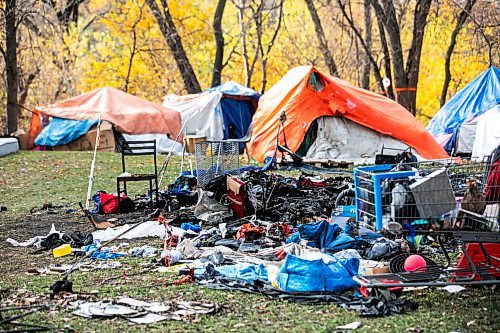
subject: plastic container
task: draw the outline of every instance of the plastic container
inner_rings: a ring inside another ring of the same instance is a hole
[[[67,256],[65,255],[71,254],[72,251],[71,248],[70,244],[65,244],[53,249],[53,255],[55,258],[60,257]]]

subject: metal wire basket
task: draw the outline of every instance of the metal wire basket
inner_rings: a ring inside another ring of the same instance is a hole
[[[239,161],[239,143],[235,141],[203,141],[195,143],[196,171],[198,186],[202,188],[213,178],[218,175],[225,174],[238,175],[240,174]]]

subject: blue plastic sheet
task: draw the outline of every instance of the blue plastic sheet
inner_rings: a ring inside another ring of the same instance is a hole
[[[293,255],[288,254],[278,275],[278,284],[281,290],[297,292],[343,292],[355,288],[357,284],[352,280],[352,275],[357,273],[359,265],[359,259],[352,258],[342,261],[332,257],[326,264],[323,259],[311,260],[302,259]],[[344,263],[348,265],[349,269],[344,266]]]
[[[355,239],[345,232],[336,224],[330,224],[325,220],[298,226],[299,239],[296,234],[292,235],[287,241],[287,243],[294,242],[298,243],[301,239],[308,241],[307,245],[313,247],[335,251],[348,248],[352,248],[355,243]]]
[[[233,265],[227,265],[214,268],[219,273],[224,276],[230,278],[240,278],[245,280],[251,283],[257,279],[267,282],[268,280],[268,273],[266,268],[263,264],[257,265],[252,264],[248,263],[240,263]]]
[[[114,259],[125,256],[125,254],[124,253],[120,253],[112,252],[108,249],[102,249],[94,252],[90,257],[90,259],[100,259],[104,260],[109,259]],[[95,250],[100,244],[96,242],[93,242],[95,243],[82,247],[82,249],[87,253],[88,253]]]
[[[252,117],[255,108],[250,101],[244,100],[237,100],[229,98],[222,98],[220,104],[224,122],[224,139],[238,139],[245,136],[252,121]]]
[[[469,84],[453,96],[436,114],[427,126],[427,130],[435,137],[442,135],[455,133],[463,123],[479,116],[500,103],[500,70],[494,65],[480,75]],[[444,147],[449,152],[453,148],[453,144],[448,144]]]
[[[199,225],[187,222],[181,224],[181,229],[186,230],[190,230],[198,233],[201,232],[202,228]]]
[[[233,81],[229,81],[221,85],[209,89],[209,91],[218,91],[222,93],[227,95],[240,96],[250,97],[256,100],[260,98],[261,94],[254,90],[250,88],[244,86],[238,83]]]
[[[50,122],[42,131],[35,140],[35,145],[46,146],[52,147],[67,144],[75,140],[88,132],[92,126],[96,125],[99,121],[95,120],[86,120],[82,121],[59,118],[54,117]]]
[[[233,81],[229,81],[221,85],[214,87],[209,90],[210,92],[217,91],[223,94],[221,101],[217,108],[222,114],[224,125],[224,139],[236,139],[243,138],[246,134],[251,123],[256,106],[255,102],[260,98],[261,94],[254,90]],[[243,149],[245,144],[240,144],[240,153]],[[246,99],[242,99],[241,97],[247,97]],[[231,96],[237,97],[232,99]]]

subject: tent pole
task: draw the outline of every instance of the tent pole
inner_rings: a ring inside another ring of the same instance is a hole
[[[96,155],[100,139],[100,130],[101,120],[101,116],[99,113],[99,117],[97,127],[96,137],[94,150],[92,162],[90,171],[88,188],[87,192],[86,205],[85,207],[87,211],[89,210],[89,206],[91,198],[92,186],[95,167]]]
[[[158,183],[158,187],[160,187],[170,159],[171,159],[173,149],[175,145],[187,123],[190,118],[190,115],[184,122],[181,127],[173,143],[172,144],[169,152],[161,166],[159,173],[160,173],[160,178]]]
[[[185,130],[185,133],[183,141],[182,156],[181,161],[181,165],[180,172],[179,176],[181,176],[184,170],[184,163],[186,151],[187,142],[186,138],[187,132],[187,130]]]

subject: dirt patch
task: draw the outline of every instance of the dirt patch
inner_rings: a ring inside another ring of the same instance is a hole
[[[94,227],[80,210],[75,210],[68,207],[58,207],[51,211],[57,213],[50,213],[45,210],[33,210],[33,214],[29,213],[22,216],[2,213],[0,227],[0,251],[3,255],[0,265],[0,281],[9,278],[15,278],[16,274],[24,273],[31,268],[39,268],[47,266],[54,263],[54,259],[50,251],[34,254],[34,250],[29,247],[14,247],[5,240],[11,238],[17,241],[22,242],[36,236],[45,236],[50,230],[53,224],[56,229],[61,232],[79,231],[89,233],[94,232]],[[142,211],[128,214],[114,214],[106,217],[117,219],[116,225],[124,224],[128,221],[135,220],[145,215]],[[62,261],[72,261],[70,258]]]

